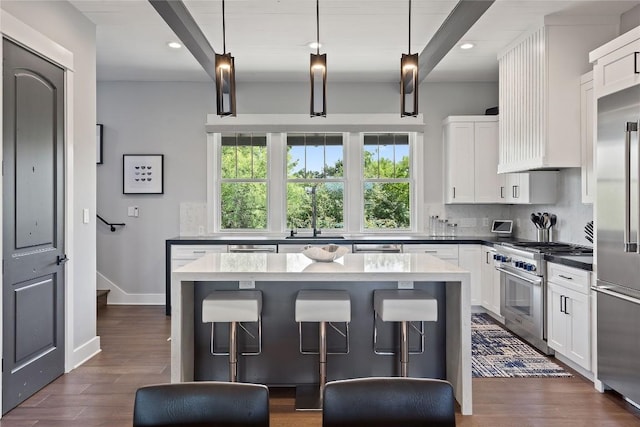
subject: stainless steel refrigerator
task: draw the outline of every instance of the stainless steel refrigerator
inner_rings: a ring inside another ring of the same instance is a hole
[[[640,403],[640,244],[640,189],[639,185],[640,159],[639,142],[640,98],[640,86],[636,86],[600,98],[597,105],[598,123],[596,150],[597,166],[596,246],[597,260],[597,347],[598,370],[597,376],[603,383],[636,403]]]

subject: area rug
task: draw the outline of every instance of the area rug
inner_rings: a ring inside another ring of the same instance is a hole
[[[558,365],[540,353],[511,333],[495,323],[488,315],[480,314],[472,314],[472,373],[474,378],[485,377],[570,377],[571,375]]]

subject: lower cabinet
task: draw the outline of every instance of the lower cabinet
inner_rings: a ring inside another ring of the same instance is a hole
[[[548,306],[548,345],[553,349],[586,370],[591,372],[591,334],[589,284],[589,272],[549,263],[548,268],[549,276],[547,298]]]
[[[500,272],[495,268],[493,256],[495,253],[494,247],[482,246],[481,267],[481,305],[487,310],[501,317],[500,304]]]

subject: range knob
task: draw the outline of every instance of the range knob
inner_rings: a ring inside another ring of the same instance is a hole
[[[529,264],[527,270],[530,271],[536,271],[536,266],[532,264]]]
[[[515,264],[516,267],[519,268],[524,268],[524,263],[521,261],[516,261]]]
[[[494,254],[493,257],[494,260],[500,260],[500,255],[498,254]]]

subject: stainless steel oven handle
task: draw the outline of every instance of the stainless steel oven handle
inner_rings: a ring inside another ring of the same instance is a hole
[[[527,282],[536,286],[541,286],[542,282],[542,279],[534,280],[526,278],[520,275],[516,274],[504,269],[497,267],[496,268],[497,270],[501,272],[521,280]]]
[[[638,122],[626,122],[625,131],[624,165],[625,205],[624,238],[624,252],[636,252],[638,249],[638,242],[631,242],[631,175],[631,133],[638,131]]]
[[[640,299],[636,298],[616,292],[611,291],[606,288],[607,287],[597,286],[592,286],[591,289],[599,293],[605,294],[610,296],[624,300],[632,303],[640,305]]]

